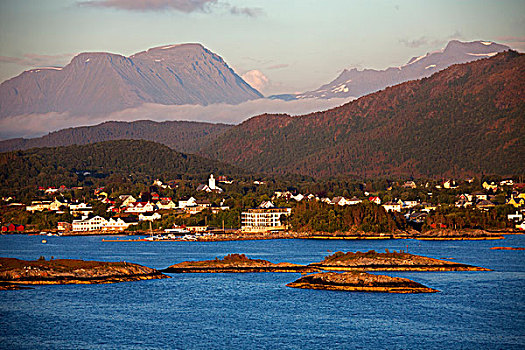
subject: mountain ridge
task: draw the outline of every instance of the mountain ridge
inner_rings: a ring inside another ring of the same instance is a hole
[[[68,146],[75,144],[79,145],[95,143],[104,141],[128,139],[153,141],[167,146],[177,151],[185,153],[194,153],[206,143],[210,141],[231,127],[231,125],[218,123],[210,123],[186,121],[172,121],[158,122],[146,120],[129,122],[110,121],[95,125],[62,129],[37,138],[17,138],[0,141],[0,152],[19,150],[24,150],[32,148]]]
[[[288,172],[318,177],[355,176],[452,176],[489,173],[502,174],[525,173],[525,149],[522,139],[525,132],[524,102],[525,80],[525,55],[508,51],[487,59],[452,66],[427,78],[403,83],[360,98],[337,108],[301,116],[275,115],[260,115],[230,129],[200,152],[204,156],[234,163],[249,170],[282,173]]]
[[[479,59],[490,57],[498,53],[510,49],[508,46],[492,42],[483,41],[463,42],[451,39],[443,49],[425,54],[425,55],[412,57],[406,64],[398,67],[389,67],[383,70],[369,69],[358,70],[357,68],[345,69],[332,81],[312,91],[294,95],[296,99],[315,98],[353,97],[357,98],[403,82],[427,77],[454,64],[465,63]],[[290,95],[285,98],[291,99]]]
[[[101,115],[138,106],[144,103],[154,103],[168,105],[227,103],[233,104],[264,97],[247,83],[229,67],[223,59],[200,44],[181,44],[154,48],[126,57],[122,55],[103,52],[90,52],[78,54],[63,68],[39,68],[26,71],[15,77],[5,81],[0,86],[0,118],[14,115],[55,112],[68,112],[74,115]]]

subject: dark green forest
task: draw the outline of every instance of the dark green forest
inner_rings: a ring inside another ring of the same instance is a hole
[[[149,141],[137,140],[119,140],[79,146],[75,145],[66,147],[44,148],[10,152],[0,154],[0,181],[2,185],[0,193],[4,196],[26,191],[33,191],[39,186],[46,187],[63,185],[67,187],[82,186],[104,185],[110,182],[151,183],[156,177],[165,181],[180,179],[185,180],[199,180],[204,181],[212,172],[232,176],[239,176],[247,173],[239,169],[219,162],[206,159],[199,156],[182,154],[163,145]]]

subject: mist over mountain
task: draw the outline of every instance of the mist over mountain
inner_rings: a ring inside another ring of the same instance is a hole
[[[182,44],[153,48],[128,57],[109,53],[82,53],[73,58],[69,64],[62,68],[44,68],[32,69],[0,84],[0,117],[28,114],[60,113],[67,112],[73,115],[95,115],[106,114],[149,103],[165,105],[183,105],[187,104],[204,105],[219,103],[237,104],[246,101],[261,98],[261,94],[249,85],[229,67],[221,57],[198,44]]]
[[[294,95],[273,96],[276,98],[284,98],[288,100],[292,99],[317,98],[325,99],[347,97],[360,97],[406,81],[424,78],[455,64],[465,63],[484,58],[491,57],[496,54],[510,49],[508,46],[486,41],[461,42],[453,39],[441,50],[410,59],[405,65],[398,67],[391,67],[384,70],[365,69],[361,70],[355,69],[345,70],[334,80],[322,86],[316,90]]]
[[[452,66],[427,78],[403,83],[363,97],[337,108],[296,117],[280,114],[265,114],[250,119],[228,130],[200,152],[205,156],[232,163],[250,170],[280,173],[294,173],[319,177],[332,177],[354,175],[366,177],[383,176],[409,176],[420,177],[494,174],[507,175],[525,173],[525,164],[525,54],[508,51],[487,59]]]

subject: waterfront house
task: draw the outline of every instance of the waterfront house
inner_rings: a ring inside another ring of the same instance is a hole
[[[136,219],[130,218],[122,218],[118,217],[120,218],[111,218],[106,222],[102,228],[102,230],[107,231],[122,231],[126,230],[129,226],[133,225],[137,225]]]
[[[106,226],[107,222],[107,220],[102,217],[98,216],[94,216],[96,217],[78,220],[73,220],[72,225],[72,231],[97,231],[101,230]]]
[[[25,230],[25,226],[11,223],[9,223],[2,226],[1,229],[2,232],[22,232]]]
[[[241,230],[244,232],[267,232],[277,230],[282,230],[286,229],[286,224],[281,221],[282,216],[289,216],[291,213],[291,208],[258,208],[254,209],[249,209],[246,211],[241,213]]]
[[[60,231],[71,231],[72,229],[72,224],[67,222],[58,222],[57,225],[57,230]]]

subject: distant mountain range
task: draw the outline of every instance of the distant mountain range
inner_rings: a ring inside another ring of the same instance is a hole
[[[442,50],[410,59],[408,63],[399,67],[391,67],[384,70],[365,69],[361,70],[355,69],[345,70],[333,81],[313,91],[292,95],[288,94],[271,96],[274,98],[288,100],[310,98],[320,98],[324,99],[348,97],[360,97],[406,81],[424,78],[455,64],[465,63],[484,58],[491,57],[496,54],[511,49],[507,46],[487,41],[462,42],[453,40]]]
[[[396,176],[451,176],[491,174],[511,175],[525,173],[525,55],[508,51],[487,59],[452,66],[427,78],[404,83],[360,98],[338,108],[296,117],[285,115],[261,115],[250,119],[226,131],[200,153],[205,156],[238,165],[252,171],[304,174],[319,177],[332,177],[354,175],[367,177]],[[424,59],[414,59],[412,65]]]
[[[125,139],[147,140],[160,143],[180,152],[191,153],[196,152],[232,126],[225,124],[217,124],[197,122],[179,121],[153,122],[144,120],[132,122],[107,122],[97,125],[64,129],[38,138],[27,139],[19,138],[0,141],[0,152],[19,150],[41,147],[51,147],[66,146],[75,144],[80,145],[105,141]]]
[[[356,176],[374,177],[387,176],[448,176],[492,174],[508,175],[525,173],[525,147],[523,139],[525,132],[525,55],[510,51],[494,54],[506,46],[486,42],[464,43],[453,41],[441,52],[415,58],[397,71],[430,71],[448,64],[450,57],[460,60],[467,57],[460,52],[468,51],[471,57],[491,57],[464,64],[456,64],[428,77],[400,84],[366,96],[337,108],[296,117],[282,114],[256,116],[237,126],[190,122],[109,122],[94,126],[66,129],[35,139],[13,139],[0,142],[0,151],[90,143],[109,140],[130,139],[143,139],[159,142],[181,152],[196,153],[257,172],[292,173],[319,177]],[[167,47],[152,50],[173,50],[178,47]]]
[[[15,115],[55,112],[68,112],[75,115],[100,115],[135,107],[145,103],[169,105],[197,104],[202,105],[221,103],[235,104],[263,97],[260,93],[249,85],[229,67],[221,57],[198,44],[182,44],[154,48],[127,57],[109,53],[82,53],[73,58],[69,64],[62,68],[44,68],[32,69],[0,84],[0,118]]]

